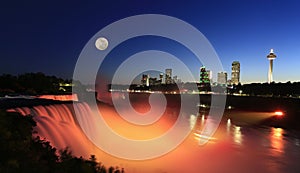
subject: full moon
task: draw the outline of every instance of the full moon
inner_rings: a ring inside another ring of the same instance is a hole
[[[104,50],[107,49],[108,45],[108,40],[107,39],[103,37],[99,37],[96,41],[95,44],[96,48],[100,50]]]

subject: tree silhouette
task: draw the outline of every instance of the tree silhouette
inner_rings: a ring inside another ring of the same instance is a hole
[[[57,153],[56,149],[52,147],[48,141],[42,140],[38,137],[32,138],[33,127],[37,125],[31,116],[22,116],[17,113],[10,113],[0,110],[0,172],[13,173],[17,172],[24,173],[30,172],[33,173],[53,173],[51,172],[60,173],[72,172],[77,173],[107,173],[105,166],[98,162],[95,156],[91,155],[90,159],[86,160],[81,157],[74,157],[69,149],[62,150]],[[116,168],[111,167],[113,171]]]

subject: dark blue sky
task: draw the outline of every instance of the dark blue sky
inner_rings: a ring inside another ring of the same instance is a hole
[[[233,1],[229,0],[211,1],[191,1],[153,0],[87,1],[32,1],[19,1],[1,2],[0,9],[1,25],[0,29],[1,47],[0,55],[1,59],[0,68],[0,73],[20,74],[26,72],[41,72],[66,78],[71,78],[78,57],[83,47],[94,34],[107,25],[120,19],[134,15],[150,13],[164,14],[176,17],[189,23],[201,31],[213,45],[221,60],[225,70],[229,72],[232,61],[237,60],[241,62],[241,77],[242,83],[267,81],[268,61],[266,57],[272,47],[278,57],[274,62],[274,80],[283,82],[288,81],[299,81],[300,51],[300,3],[296,0],[287,1],[283,0],[259,0]],[[195,67],[195,76],[199,75],[197,67]]]

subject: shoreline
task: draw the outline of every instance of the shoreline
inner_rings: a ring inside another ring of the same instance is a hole
[[[262,118],[257,122],[253,124],[255,125],[278,127],[281,127],[287,129],[293,129],[300,130],[300,99],[292,98],[274,98],[266,97],[244,96],[237,96],[227,95],[226,102],[226,109],[223,115],[223,118],[231,118],[233,121],[238,120],[247,124],[249,120],[256,116],[266,116],[266,118]],[[0,109],[6,110],[11,108],[22,107],[28,107],[48,105],[59,104],[72,104],[74,101],[64,101],[47,99],[33,98],[0,98]],[[150,94],[138,93],[130,93],[130,102],[136,102],[148,104],[148,99]],[[170,103],[169,106],[174,107],[180,106],[180,95],[170,94],[165,94],[165,96]],[[206,105],[210,105],[211,101],[211,95],[204,94],[206,95],[199,95],[200,99],[200,104]],[[280,117],[273,116],[272,113],[279,110],[284,112],[284,116]],[[206,112],[209,112],[209,107],[202,109]],[[105,104],[110,105],[107,103],[96,101],[100,104]],[[228,109],[229,105],[231,109]]]

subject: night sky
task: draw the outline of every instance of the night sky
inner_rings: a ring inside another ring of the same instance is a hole
[[[1,47],[0,55],[1,59],[0,68],[0,74],[7,73],[16,75],[28,72],[42,72],[49,75],[54,75],[65,78],[71,78],[79,54],[91,37],[104,27],[115,21],[134,15],[152,13],[173,16],[190,23],[203,33],[212,44],[220,58],[225,71],[230,73],[232,61],[237,60],[241,62],[241,83],[262,82],[267,82],[268,62],[266,56],[273,47],[277,57],[274,62],[274,71],[273,75],[276,82],[299,81],[300,66],[300,2],[296,0],[292,1],[277,0],[215,1],[193,1],[153,0],[87,1],[28,1],[11,1],[1,2],[0,11],[1,25],[0,29]],[[133,46],[136,50],[127,50],[135,52],[147,49],[158,49],[158,46],[145,45],[145,47]],[[196,64],[192,61],[187,61],[193,69],[194,76],[198,76],[200,64]],[[114,56],[116,62],[121,61],[123,57]],[[138,44],[141,40],[137,39],[132,42]],[[111,69],[106,69],[112,71],[116,68],[112,65]],[[156,38],[150,38],[150,41],[157,41]],[[166,40],[160,43],[168,44]],[[168,46],[162,50],[168,51]],[[122,51],[127,51],[124,47]],[[180,53],[184,54],[185,50]],[[118,63],[114,63],[116,67]]]

